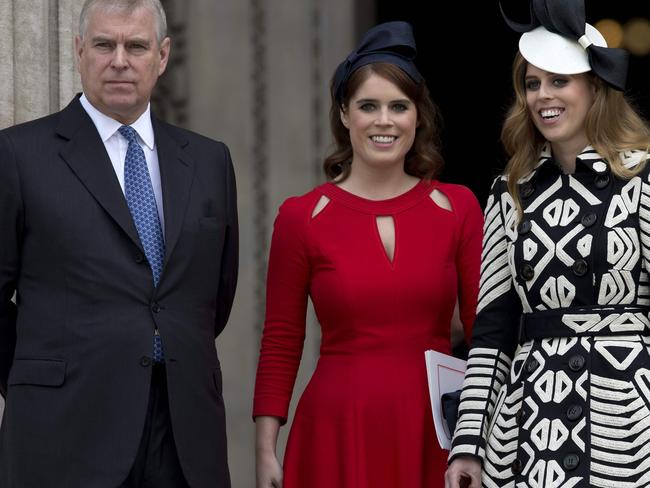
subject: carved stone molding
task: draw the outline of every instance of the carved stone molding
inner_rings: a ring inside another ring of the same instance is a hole
[[[185,127],[188,121],[189,89],[189,72],[187,58],[187,37],[188,3],[184,0],[161,0],[167,16],[168,34],[171,38],[172,42],[170,57],[165,73],[161,76],[152,95],[151,103],[155,114],[162,119],[169,123]]]

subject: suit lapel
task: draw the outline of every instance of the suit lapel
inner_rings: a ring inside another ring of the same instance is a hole
[[[79,101],[75,99],[61,113],[61,121],[57,129],[57,133],[69,141],[60,152],[61,156],[87,189],[110,216],[139,248],[144,253],[142,246],[118,180],[106,150],[92,121],[83,109]]]
[[[163,199],[163,205],[165,225],[165,245],[166,251],[165,264],[167,264],[178,240],[184,219],[191,189],[194,171],[194,166],[193,162],[183,149],[187,145],[187,141],[181,137],[180,133],[172,128],[159,122],[156,118],[152,117],[156,145],[160,169]]]

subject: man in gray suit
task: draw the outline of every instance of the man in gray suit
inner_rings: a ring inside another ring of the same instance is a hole
[[[162,122],[151,115],[149,102],[156,80],[165,70],[170,50],[164,12],[158,0],[86,0],[81,16],[79,36],[74,43],[84,92],[59,113],[0,131],[0,392],[7,402],[0,434],[0,486],[7,488],[141,488],[208,488],[230,487],[220,366],[214,342],[226,323],[235,293],[238,262],[238,235],[234,173],[226,145]]]

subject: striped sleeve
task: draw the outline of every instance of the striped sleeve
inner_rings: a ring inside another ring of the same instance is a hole
[[[515,209],[507,192],[504,178],[496,178],[486,206],[485,213],[480,285],[476,320],[473,331],[472,341],[459,409],[459,416],[449,458],[450,463],[457,455],[472,455],[484,459],[487,434],[499,390],[506,380],[517,344],[519,318],[522,311],[522,305],[515,289],[508,257],[509,242],[506,227],[513,220]]]

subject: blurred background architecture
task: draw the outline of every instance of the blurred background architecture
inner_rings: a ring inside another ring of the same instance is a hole
[[[505,164],[498,141],[500,125],[511,96],[510,67],[518,36],[507,29],[500,17],[497,2],[445,2],[445,6],[410,0],[163,0],[173,41],[171,63],[159,83],[153,103],[155,112],[162,118],[229,144],[238,180],[241,244],[240,280],[232,316],[217,345],[224,375],[224,392],[228,421],[229,457],[234,488],[254,486],[254,425],[250,416],[256,366],[264,313],[264,290],[268,245],[277,208],[286,197],[303,193],[324,180],[320,165],[330,146],[328,114],[330,104],[328,86],[331,75],[365,29],[378,22],[403,19],[413,23],[420,54],[416,60],[445,119],[443,153],[448,163],[441,179],[468,185],[484,204],[491,179]],[[72,45],[83,0],[0,0],[0,128],[33,119],[63,108],[81,88],[75,68]],[[604,2],[586,0],[588,21],[599,24],[612,43],[619,42],[633,51],[629,93],[650,118],[650,10],[645,3],[632,0]],[[293,404],[306,384],[318,357],[319,329],[311,313],[301,368]],[[526,1],[504,0],[503,5],[516,18],[526,21]],[[284,428],[279,448],[282,452],[288,429]]]

